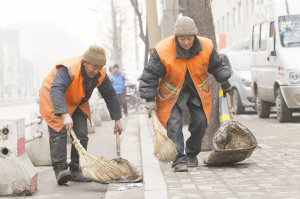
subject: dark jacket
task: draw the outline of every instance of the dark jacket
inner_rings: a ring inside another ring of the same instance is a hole
[[[142,75],[140,79],[140,87],[139,85],[140,96],[148,101],[154,101],[154,99],[157,95],[157,88],[159,83],[158,80],[166,75],[166,69],[161,60],[155,48],[152,54],[148,63],[145,67]],[[224,63],[215,50],[214,49],[210,57],[209,62],[208,72],[214,76],[216,80],[222,84],[228,83],[228,79],[231,75],[229,68]],[[176,52],[176,59],[180,59],[185,58],[188,60],[199,54],[202,50],[202,46],[201,41],[199,41],[196,37],[190,51],[186,56],[182,55],[182,50],[179,44],[175,44]],[[194,91],[195,88],[191,79],[188,69],[185,77],[184,88],[187,84]],[[196,42],[200,42],[198,45]],[[198,46],[200,44],[200,50]]]
[[[55,115],[59,116],[64,113],[68,113],[67,103],[66,102],[65,93],[71,83],[71,80],[66,67],[61,66],[57,71],[50,88],[50,94],[55,113]],[[109,78],[107,74],[106,74],[104,79],[101,85],[96,89],[100,92],[106,103],[112,120],[116,120],[121,118],[121,112],[119,102],[115,91]],[[89,100],[91,96],[94,89],[98,83],[98,79],[101,73],[99,73],[92,79],[88,77],[85,71],[83,64],[81,66],[81,75],[84,77],[83,84],[85,92],[85,98],[82,99],[80,105],[84,103]]]

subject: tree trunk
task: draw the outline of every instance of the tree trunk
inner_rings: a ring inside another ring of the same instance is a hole
[[[146,26],[146,36],[144,33],[142,19],[142,13],[140,11],[138,0],[130,0],[131,3],[133,7],[139,22],[140,33],[139,35],[143,42],[144,42],[145,46],[145,50],[144,65],[145,67],[148,62],[149,46],[148,40],[147,23]]]
[[[113,60],[114,64],[118,64],[120,67],[120,69],[122,69],[121,56],[121,52],[120,48],[121,40],[120,36],[121,36],[120,32],[122,27],[118,27],[117,24],[117,11],[115,7],[114,0],[111,0],[112,17],[113,19]]]
[[[191,17],[195,22],[196,26],[198,30],[198,35],[206,37],[212,40],[214,45],[214,48],[217,49],[214,26],[211,9],[210,0],[180,0],[179,3],[180,10],[183,15]],[[210,120],[210,124],[206,131],[205,137],[204,137],[202,145],[202,150],[212,150],[212,140],[215,133],[220,126],[219,114],[218,97],[219,90],[218,83],[211,74],[209,77],[209,84],[211,88],[211,94],[212,104]]]

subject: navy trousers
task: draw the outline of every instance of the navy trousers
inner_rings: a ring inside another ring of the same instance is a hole
[[[170,139],[176,144],[177,148],[178,155],[174,162],[173,161],[172,167],[175,167],[179,163],[185,163],[187,159],[187,156],[191,157],[195,157],[199,154],[201,150],[202,142],[207,126],[207,120],[202,106],[197,106],[187,101],[187,106],[189,110],[191,117],[191,122],[188,129],[192,135],[187,139],[185,151],[184,150],[184,137],[182,131],[182,113],[176,104],[175,104],[173,108],[169,119],[167,123],[167,134]]]

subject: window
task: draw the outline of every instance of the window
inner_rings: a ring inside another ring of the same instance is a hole
[[[242,7],[240,2],[238,5],[238,23],[241,24],[242,20]]]
[[[260,38],[259,47],[260,50],[266,50],[267,42],[268,31],[267,26],[268,28],[268,24],[269,23],[265,22],[261,24]]]
[[[248,19],[249,11],[250,6],[249,5],[249,0],[246,0],[245,13],[245,18]]]
[[[228,11],[227,16],[227,31],[231,30],[230,29],[230,16]]]
[[[259,34],[260,28],[259,24],[254,26],[253,27],[252,42],[252,51],[256,51],[258,50]]]
[[[273,21],[271,22],[270,23],[270,32],[269,37],[275,37],[275,32],[274,21]]]
[[[222,20],[222,33],[226,32],[225,31],[225,17],[223,15]]]
[[[235,27],[235,8],[233,8],[232,18],[232,22],[233,22],[232,26]]]

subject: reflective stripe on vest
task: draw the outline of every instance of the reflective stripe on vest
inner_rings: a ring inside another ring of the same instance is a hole
[[[201,90],[207,85],[208,81],[209,78],[207,77],[204,82],[199,85],[200,90]]]
[[[163,85],[168,91],[177,95],[180,93],[180,89],[173,87],[169,84],[168,84],[166,79],[165,78],[161,78],[161,81]]]

